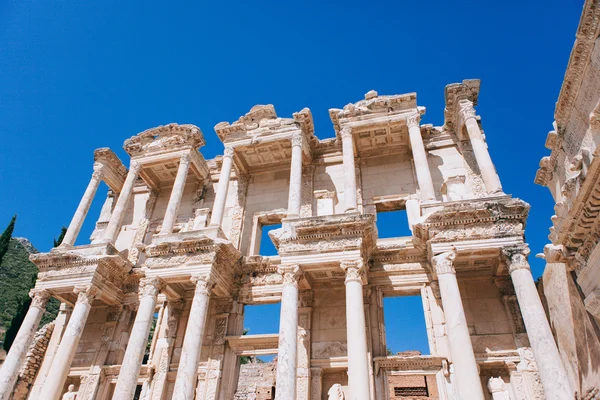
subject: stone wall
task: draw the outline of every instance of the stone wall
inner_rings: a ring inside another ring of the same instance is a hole
[[[439,399],[438,390],[435,375],[388,375],[389,400],[431,399]]]
[[[270,400],[274,399],[274,392],[276,373],[276,362],[265,362],[265,363],[254,361],[240,366],[239,378],[234,400]]]
[[[44,326],[35,333],[33,341],[29,349],[19,375],[13,395],[13,400],[21,400],[26,398],[30,387],[33,383],[41,366],[45,354],[55,325],[54,321],[44,325]]]

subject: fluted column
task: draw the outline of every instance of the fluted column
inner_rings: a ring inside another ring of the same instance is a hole
[[[510,400],[510,399],[504,380],[500,377],[491,377],[488,381],[487,388],[488,386],[488,390],[492,396],[492,400]]]
[[[210,225],[216,226],[220,226],[223,219],[230,179],[234,150],[232,147],[226,147],[224,152],[219,180],[211,217]]]
[[[0,400],[6,400],[10,397],[19,373],[34,335],[37,330],[48,301],[50,297],[50,293],[46,290],[32,289],[29,294],[32,298],[32,302],[6,357],[0,371]]]
[[[137,161],[132,161],[130,167],[130,168],[112,213],[104,234],[104,242],[114,242],[118,235],[126,211],[128,206],[135,182],[137,178],[141,166]]]
[[[292,147],[291,161],[290,180],[288,203],[288,217],[298,217],[300,213],[302,193],[302,152],[303,136],[301,131],[293,134],[291,141]]]
[[[75,287],[74,291],[78,297],[66,329],[54,358],[52,365],[41,392],[40,398],[51,400],[58,400],[61,394],[80,340],[90,311],[92,302],[99,293],[98,289],[92,285]]]
[[[564,367],[542,304],[535,285],[527,258],[530,249],[525,245],[502,249],[502,253],[506,260],[508,268],[513,284],[531,347],[534,355],[547,400],[572,399],[574,395],[574,391],[570,383]]]
[[[344,175],[344,192],[345,212],[357,212],[357,197],[356,193],[357,187],[353,144],[352,135],[352,129],[349,127],[343,127],[340,133],[342,140],[343,163]]]
[[[432,262],[438,277],[440,292],[444,313],[452,362],[457,380],[456,385],[461,399],[478,400],[484,400],[484,395],[477,365],[468,328],[453,262],[456,256],[456,250],[452,250],[433,257]]]
[[[476,119],[476,114],[472,102],[467,100],[461,100],[459,103],[459,117],[460,119],[459,126],[465,125],[481,175],[489,194],[502,193],[502,187],[489,153],[487,146],[482,134],[478,123]]]
[[[97,162],[94,165],[94,171],[87,187],[74,215],[65,234],[61,244],[62,247],[69,247],[74,245],[86,217],[96,193],[103,176],[104,165]]]
[[[435,200],[435,193],[430,170],[421,134],[420,123],[420,115],[416,113],[406,118],[409,134],[409,138],[411,146],[417,179],[422,198],[425,200]]]
[[[195,291],[187,325],[174,387],[173,399],[194,399],[194,394],[197,378],[198,366],[206,322],[209,300],[213,282],[209,275],[194,275],[191,279],[196,285]]]
[[[186,154],[181,156],[177,174],[175,180],[172,190],[160,233],[161,234],[167,234],[172,233],[174,224],[175,223],[185,185],[190,163],[190,154]]]
[[[369,368],[367,350],[367,339],[363,295],[363,286],[364,268],[362,260],[354,260],[350,261],[341,261],[341,268],[345,271],[346,301],[347,346],[348,350],[348,379],[350,400],[370,400]]]
[[[296,394],[297,339],[298,319],[298,281],[301,275],[301,271],[298,265],[282,265],[278,267],[278,273],[282,275],[283,279],[279,334],[278,357],[276,376],[276,400],[295,400]]]
[[[158,278],[144,278],[140,280],[139,291],[139,305],[133,327],[131,331],[129,339],[113,396],[114,400],[132,400],[136,390],[138,377],[140,372],[145,350],[146,348],[156,306],[157,296],[164,283]]]

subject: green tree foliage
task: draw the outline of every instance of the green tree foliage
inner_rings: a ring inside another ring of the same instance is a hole
[[[67,228],[63,226],[61,229],[61,232],[58,237],[53,240],[53,245],[54,247],[58,247],[62,242],[67,231]]]
[[[8,250],[10,242],[14,228],[16,220],[16,215],[14,215],[11,220],[9,224],[0,237],[0,263]]]

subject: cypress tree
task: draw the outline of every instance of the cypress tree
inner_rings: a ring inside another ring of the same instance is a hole
[[[9,224],[0,237],[0,262],[1,262],[9,247],[9,243],[13,232],[16,219],[17,215],[14,215],[11,220]]]
[[[53,243],[54,247],[58,247],[62,242],[67,231],[67,228],[63,226],[61,229],[61,232],[58,238],[53,240]]]

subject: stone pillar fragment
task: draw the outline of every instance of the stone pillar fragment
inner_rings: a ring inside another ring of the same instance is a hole
[[[420,121],[420,115],[418,114],[411,115],[406,119],[409,133],[409,138],[411,146],[417,179],[419,187],[423,200],[435,200],[435,193],[426,153],[422,139],[419,121]]]
[[[141,367],[156,306],[157,297],[163,285],[162,281],[158,278],[144,278],[140,281],[139,290],[139,306],[126,349],[123,361],[114,393],[113,398],[120,400],[130,400],[134,397],[137,385],[137,382]]]
[[[476,118],[476,114],[472,102],[467,100],[461,100],[459,103],[459,117],[462,122],[459,126],[465,125],[473,150],[475,157],[488,193],[491,194],[502,193],[502,187],[489,153],[488,149]]]
[[[69,247],[74,245],[86,217],[96,193],[103,176],[103,164],[99,163],[94,163],[94,171],[83,196],[71,221],[63,239],[61,243],[61,247]]]
[[[210,223],[211,226],[220,226],[223,219],[229,185],[233,159],[234,151],[233,147],[226,147],[224,152],[220,175],[215,198]]]
[[[0,400],[6,400],[10,397],[19,374],[19,371],[25,359],[28,350],[45,310],[50,295],[47,290],[34,290],[29,291],[32,298],[31,305],[12,344],[4,362],[0,370]]]
[[[547,400],[571,399],[575,395],[563,365],[542,304],[535,285],[527,258],[529,251],[527,245],[503,248],[502,253],[506,260],[508,268],[513,284],[525,326],[541,379]]]
[[[432,263],[438,277],[440,292],[446,324],[451,357],[457,382],[457,387],[460,398],[472,400],[481,400],[485,399],[470,336],[454,267],[453,262],[456,256],[456,250],[452,250],[432,257]]]
[[[87,320],[91,307],[93,301],[99,292],[94,285],[75,287],[74,291],[78,296],[77,301],[74,307],[68,324],[59,346],[50,370],[41,392],[41,398],[49,400],[58,400],[62,392],[73,359]]]
[[[491,377],[488,381],[487,387],[492,396],[492,400],[510,400],[510,399],[504,380],[500,377]]]
[[[177,174],[173,186],[161,229],[160,234],[167,234],[172,233],[174,224],[175,224],[185,185],[189,169],[190,161],[190,154],[186,154],[181,156]]]
[[[345,212],[357,212],[357,198],[356,189],[357,191],[356,176],[354,154],[352,135],[352,131],[350,127],[344,127],[340,133],[342,140],[343,163],[344,175],[344,192]]]
[[[173,396],[174,399],[193,399],[195,390],[198,372],[198,366],[203,340],[208,310],[209,299],[213,283],[211,277],[206,275],[194,275],[191,279],[196,285],[195,291],[187,325],[178,368],[176,378]]]
[[[104,233],[104,242],[114,242],[118,235],[126,211],[128,206],[136,179],[141,166],[138,162],[132,161],[122,189],[118,197],[116,204]]]
[[[364,268],[362,260],[341,261],[341,268],[345,271],[347,334],[348,362],[348,376],[350,400],[370,400],[369,365],[368,358],[366,325],[363,301],[363,284]]]
[[[288,217],[298,217],[300,213],[302,194],[302,151],[303,139],[302,132],[300,131],[293,134],[291,141],[292,145],[291,165],[290,176],[290,181],[288,201]]]
[[[283,276],[283,282],[280,321],[278,352],[278,357],[276,377],[276,400],[295,400],[296,394],[297,338],[298,320],[298,281],[301,275],[301,271],[298,265],[283,265],[278,267],[278,273]]]

